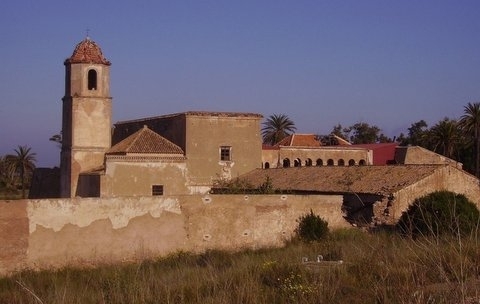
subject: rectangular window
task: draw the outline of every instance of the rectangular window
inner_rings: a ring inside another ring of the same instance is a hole
[[[220,149],[220,160],[223,161],[231,161],[231,147],[229,146],[221,146]]]
[[[158,196],[163,195],[164,190],[163,185],[152,185],[152,196]]]

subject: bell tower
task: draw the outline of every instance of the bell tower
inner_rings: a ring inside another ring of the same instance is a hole
[[[60,191],[61,197],[76,197],[80,173],[90,172],[101,167],[104,163],[104,154],[111,145],[111,117],[112,99],[110,95],[110,73],[109,69],[111,64],[103,55],[99,46],[88,37],[77,44],[71,57],[67,58],[64,63],[65,67],[65,94],[63,98],[62,127],[61,174]]]

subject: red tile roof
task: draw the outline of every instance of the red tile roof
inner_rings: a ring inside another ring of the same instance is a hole
[[[151,130],[144,126],[144,127],[128,137],[118,143],[107,151],[107,154],[125,154],[130,153],[153,154],[184,154],[184,151],[178,146]]]
[[[103,55],[100,47],[93,41],[88,37],[76,45],[73,53],[71,57],[65,60],[65,64],[72,63],[92,63],[97,64],[112,65]]]
[[[321,146],[321,144],[316,135],[312,134],[291,134],[283,139],[274,146],[282,146],[303,147],[317,147]]]
[[[262,150],[279,150],[279,147],[277,146],[273,146],[269,144],[262,144]]]
[[[325,193],[355,193],[387,195],[397,191],[422,179],[432,174],[443,165],[403,165],[401,166],[352,166],[348,167],[332,166],[293,167],[289,168],[263,169],[256,169],[239,177],[239,179],[243,180],[256,187],[260,187],[268,177],[272,185],[273,189],[297,191],[303,191]]]

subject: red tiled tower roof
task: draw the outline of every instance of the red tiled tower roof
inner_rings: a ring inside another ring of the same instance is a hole
[[[71,57],[65,60],[65,64],[72,63],[91,63],[98,64],[111,65],[110,61],[107,60],[103,55],[100,47],[93,41],[88,37],[76,45],[74,52]]]

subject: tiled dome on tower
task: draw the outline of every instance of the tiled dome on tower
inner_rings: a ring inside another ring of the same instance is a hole
[[[98,64],[111,65],[110,61],[109,61],[104,57],[100,48],[97,44],[88,37],[76,45],[74,52],[71,57],[65,60],[65,64],[70,63],[91,63]]]

